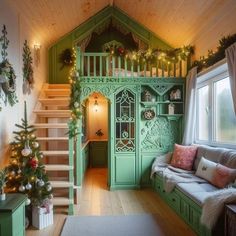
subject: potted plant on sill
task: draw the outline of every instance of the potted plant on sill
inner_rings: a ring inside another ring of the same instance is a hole
[[[4,192],[4,188],[6,181],[7,171],[6,167],[5,169],[1,169],[0,172],[0,201],[4,201],[6,198],[6,196]]]

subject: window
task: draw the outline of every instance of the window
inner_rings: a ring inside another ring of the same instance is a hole
[[[216,68],[214,74],[210,73],[198,78],[197,83],[197,95],[196,136],[196,143],[203,143],[215,146],[236,147],[236,117],[233,108],[233,104],[230,87],[230,83],[227,71],[225,69],[228,67],[222,67],[221,65],[221,70]],[[224,68],[224,72],[222,72],[222,68]]]

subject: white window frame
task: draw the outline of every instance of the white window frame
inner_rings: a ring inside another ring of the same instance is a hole
[[[220,80],[227,78],[229,76],[228,71],[227,63],[224,61],[220,65],[216,66],[213,67],[215,68],[208,69],[206,73],[202,74],[199,74],[197,78],[197,86],[196,88],[197,90],[207,85],[209,86],[209,115],[208,119],[209,129],[209,135],[208,140],[200,140],[199,137],[199,133],[198,126],[199,128],[198,117],[198,109],[199,105],[198,100],[198,93],[197,91],[196,100],[196,117],[195,138],[195,143],[199,144],[203,144],[213,146],[229,148],[236,148],[236,143],[228,143],[218,142],[215,140],[216,134],[215,136],[216,131],[214,128],[216,123],[215,116],[214,117],[216,106],[215,83]]]

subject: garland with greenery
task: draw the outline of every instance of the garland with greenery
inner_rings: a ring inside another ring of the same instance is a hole
[[[79,77],[79,72],[77,71],[75,66],[71,69],[69,77],[69,82],[71,85],[70,102],[69,107],[71,111],[71,119],[69,125],[69,129],[68,133],[70,138],[75,137],[78,133],[78,121],[82,115],[80,107],[80,101],[81,89]]]
[[[75,52],[73,49],[68,48],[64,50],[63,50],[61,54],[59,56],[59,62],[62,64],[61,69],[63,69],[65,67],[70,67],[74,66],[75,61],[76,57]]]
[[[8,103],[12,106],[16,104],[18,101],[15,91],[16,91],[16,77],[15,72],[12,66],[7,58],[8,53],[7,52],[9,41],[7,38],[7,34],[6,27],[7,26],[3,25],[2,35],[0,38],[1,50],[1,54],[3,61],[0,63],[0,99],[4,101],[5,105]],[[0,105],[0,112],[1,110],[2,109]],[[1,92],[2,90],[3,92],[2,94]]]
[[[32,63],[33,65],[33,60],[32,58],[30,49],[28,45],[27,40],[25,40],[23,48],[23,55],[22,53],[23,61],[23,69],[22,67],[23,73],[23,93],[26,94],[26,93],[30,94],[31,90],[33,87],[34,82],[33,73],[33,68]]]
[[[213,50],[208,50],[208,54],[206,57],[202,56],[201,55],[200,60],[197,60],[193,62],[193,66],[197,66],[198,68],[198,72],[206,68],[211,66],[217,62],[225,58],[225,50],[231,45],[236,42],[236,34],[235,34],[224,37],[219,40],[219,46],[218,46],[216,51],[214,53]]]
[[[172,49],[168,50],[158,49],[152,49],[133,51],[126,50],[126,49],[120,46],[114,45],[109,45],[109,47],[106,47],[105,50],[106,52],[110,53],[111,56],[116,56],[123,57],[127,59],[132,61],[143,62],[143,63],[148,62],[155,64],[159,61],[160,61],[164,62],[168,64],[173,63],[177,64],[180,60],[184,60],[184,61],[188,59],[189,55],[194,53],[193,46],[187,45],[189,46],[184,46],[180,48]]]

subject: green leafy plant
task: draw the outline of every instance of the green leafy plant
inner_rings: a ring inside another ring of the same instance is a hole
[[[62,70],[65,66],[68,67],[72,67],[74,64],[76,57],[74,51],[72,49],[68,48],[68,49],[63,50],[61,54],[59,56],[59,60],[62,65],[61,68]]]

